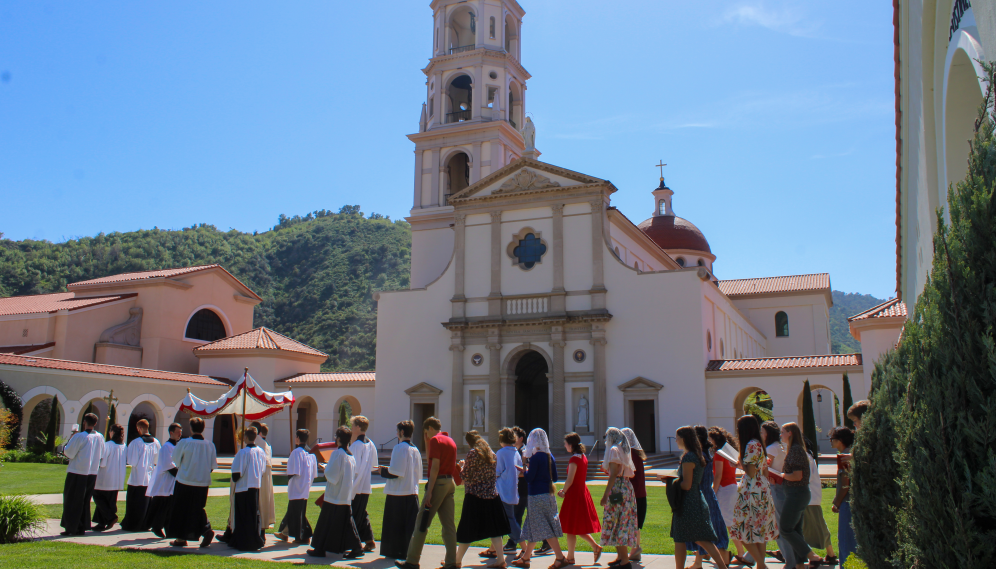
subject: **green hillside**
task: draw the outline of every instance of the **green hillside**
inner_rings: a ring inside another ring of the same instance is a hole
[[[881,303],[885,301],[869,295],[864,295],[856,293],[846,293],[834,290],[832,294],[834,306],[829,309],[832,353],[856,353],[861,351],[860,343],[850,334],[847,318],[855,315]]]
[[[214,226],[203,224],[174,231],[156,229],[98,235],[59,243],[43,241],[0,239],[0,296],[25,295],[64,291],[68,283],[126,272],[219,263],[265,299],[254,311],[254,326],[266,326],[330,354],[324,370],[373,370],[375,362],[376,315],[372,292],[409,287],[411,234],[409,224],[374,214],[365,219],[357,206],[345,206],[337,213],[324,210],[290,218],[282,215],[274,229],[258,234],[219,230]]]

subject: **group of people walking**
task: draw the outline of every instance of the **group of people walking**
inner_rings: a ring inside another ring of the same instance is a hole
[[[313,530],[306,514],[311,485],[318,475],[316,457],[307,450],[309,431],[297,430],[297,445],[288,459],[288,508],[273,537],[311,546],[308,556],[323,557],[330,552],[351,560],[377,548],[367,509],[373,473],[386,479],[380,555],[395,560],[399,569],[418,569],[429,526],[438,517],[446,553],[442,569],[459,569],[472,542],[490,541],[490,547],[479,553],[488,567],[529,569],[535,555],[554,553],[553,569],[574,565],[578,537],[591,546],[596,564],[607,546],[617,551],[609,567],[627,569],[642,557],[641,532],[647,513],[645,454],[633,430],[609,428],[604,435],[606,452],[600,467],[609,478],[600,498],[601,518],[586,483],[588,460],[580,435],[568,432],[561,444],[570,456],[562,489],[547,433],[537,428],[528,433],[517,427],[501,429],[496,453],[477,431],[465,432],[466,458],[458,460],[456,442],[434,416],[424,420],[420,434],[425,445],[429,476],[420,502],[419,487],[423,472],[422,455],[412,442],[416,426],[408,420],[396,424],[398,439],[388,466],[378,466],[376,446],[365,437],[370,421],[360,415],[335,431],[336,447],[324,468],[326,489],[316,502],[322,508]],[[660,475],[667,483],[672,512],[671,533],[679,568],[693,552],[695,569],[708,557],[721,569],[737,564],[765,568],[766,542],[776,539],[780,549],[772,554],[790,568],[837,563],[820,503],[822,490],[813,450],[796,423],[777,424],[748,415],[738,419],[736,438],[721,427],[685,426],[674,434],[682,454],[676,475]],[[203,439],[204,421],[196,417],[190,420],[191,437],[180,440],[181,425],[169,425],[169,440],[161,444],[148,434],[148,423],[138,421],[139,436],[125,447],[123,426],[112,425],[108,440],[93,431],[98,417],[87,413],[83,429],[68,442],[65,453],[70,459],[64,494],[63,536],[106,530],[117,521],[117,494],[124,482],[126,465],[131,465],[122,530],[152,532],[179,547],[194,539],[207,548],[215,537],[204,509],[217,459],[214,444]],[[233,458],[230,518],[225,534],[217,539],[245,552],[265,546],[265,530],[274,520],[270,446],[265,441],[265,424],[244,431],[245,446]],[[838,537],[842,563],[855,548],[847,496],[847,467],[840,469],[833,511],[841,513]],[[829,433],[833,446],[848,455],[854,432],[840,426]],[[460,522],[456,524],[455,488],[465,486]],[[862,401],[849,410],[859,426]],[[91,522],[89,504],[91,496],[97,507]],[[813,547],[827,550],[826,559],[814,554]]]

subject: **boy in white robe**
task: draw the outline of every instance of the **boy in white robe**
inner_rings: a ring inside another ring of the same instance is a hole
[[[150,527],[146,524],[147,512],[151,499],[147,495],[147,489],[151,482],[151,476],[156,464],[161,446],[158,440],[149,434],[149,422],[145,419],[140,419],[135,426],[139,436],[130,442],[127,448],[127,464],[132,467],[127,483],[126,506],[125,515],[121,522],[121,528],[126,531],[138,532],[147,531]]]
[[[168,427],[169,439],[162,444],[152,476],[152,481],[147,490],[147,495],[151,500],[147,515],[146,524],[157,537],[165,538],[164,530],[170,508],[175,482],[175,465],[172,459],[173,452],[182,435],[182,426],[178,423],[173,423]]]
[[[261,549],[265,543],[264,529],[260,512],[260,488],[267,461],[265,452],[255,444],[257,440],[257,433],[255,428],[250,427],[245,433],[247,445],[236,454],[231,467],[232,477],[235,482],[235,510],[232,537],[227,541],[229,545],[241,551],[253,551]]]
[[[171,545],[178,547],[187,546],[187,540],[201,538],[200,548],[209,546],[214,536],[205,509],[211,478],[211,472],[217,468],[217,458],[215,446],[212,441],[206,441],[203,436],[204,422],[200,417],[195,417],[190,420],[192,437],[178,441],[173,454],[173,460],[177,469],[172,506],[167,524],[167,537],[173,538]]]
[[[66,530],[60,533],[64,536],[81,535],[91,528],[91,519],[90,504],[95,487],[101,459],[103,455],[104,441],[103,435],[93,430],[99,420],[96,414],[87,413],[83,419],[84,430],[75,434],[65,446],[64,453],[70,460],[67,470],[63,499],[63,511],[61,526]]]
[[[317,461],[314,455],[308,452],[306,444],[310,436],[308,429],[299,429],[296,434],[297,446],[290,454],[287,464],[288,486],[288,509],[279,527],[279,531],[273,535],[278,539],[287,541],[289,537],[293,537],[296,544],[308,544],[313,533],[312,528],[306,516],[307,508],[311,485],[317,476]]]
[[[109,434],[110,438],[105,441],[100,465],[97,476],[93,498],[95,509],[92,520],[95,525],[92,531],[101,532],[105,531],[118,521],[117,510],[117,497],[124,484],[126,472],[126,452],[127,448],[124,444],[124,427],[119,424],[113,424],[110,429]]]
[[[376,548],[372,528],[367,511],[367,505],[371,491],[371,477],[373,469],[377,466],[377,446],[366,438],[366,432],[369,427],[369,420],[363,416],[353,416],[351,423],[352,442],[349,448],[356,462],[353,483],[353,498],[351,504],[352,513],[358,534],[361,541],[365,542],[363,552],[371,552]]]

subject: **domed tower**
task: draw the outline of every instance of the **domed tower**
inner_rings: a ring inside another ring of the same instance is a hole
[[[708,242],[700,230],[691,222],[675,215],[672,206],[673,191],[666,186],[663,177],[660,177],[660,184],[653,192],[655,207],[652,217],[640,223],[638,227],[680,265],[684,267],[703,266],[712,274],[716,257],[712,253]]]

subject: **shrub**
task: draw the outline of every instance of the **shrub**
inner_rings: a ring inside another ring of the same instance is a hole
[[[3,462],[16,463],[31,463],[54,464],[68,464],[69,460],[66,457],[52,453],[44,452],[40,452],[36,450],[27,451],[23,450],[12,450],[5,453],[2,458]]]
[[[0,543],[6,544],[30,538],[37,534],[43,528],[44,520],[42,508],[30,500],[27,496],[19,495],[0,495]]]

